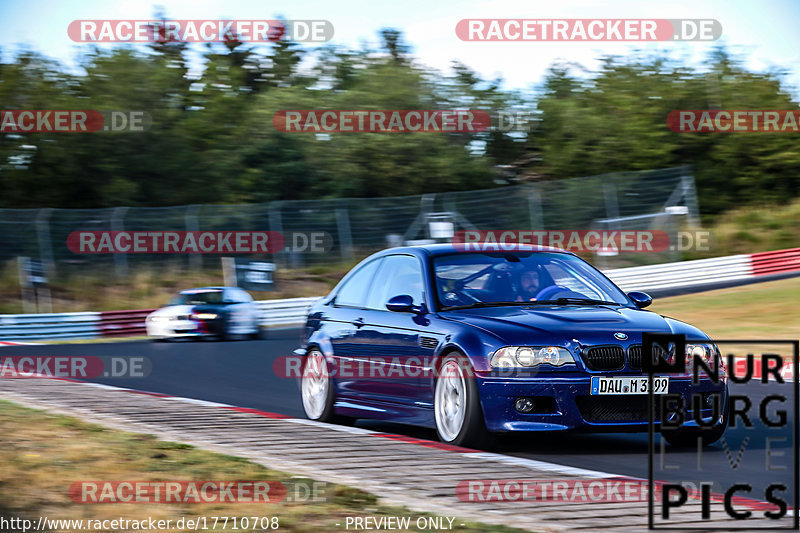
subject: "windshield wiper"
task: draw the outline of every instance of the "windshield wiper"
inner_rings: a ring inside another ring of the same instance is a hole
[[[476,302],[471,304],[445,307],[442,308],[442,311],[505,306],[527,306],[550,305],[600,305],[623,306],[626,304],[617,302],[585,298],[565,297],[552,300],[527,301],[511,302]]]
[[[553,300],[548,300],[533,302],[534,303],[538,303],[554,305],[609,305],[620,306],[625,305],[617,302],[585,298],[567,297],[564,297]]]
[[[551,301],[545,301],[541,302],[535,301],[520,301],[518,302],[476,302],[472,304],[453,306],[443,307],[442,310],[443,311],[478,308],[502,306],[529,306],[545,304],[551,304]]]

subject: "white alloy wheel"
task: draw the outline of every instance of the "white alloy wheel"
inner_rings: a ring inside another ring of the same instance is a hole
[[[317,350],[313,350],[307,356],[302,375],[301,390],[302,401],[304,410],[309,419],[316,420],[322,418],[328,404],[331,392],[329,375],[326,360],[323,354]]]
[[[461,432],[465,420],[467,408],[467,390],[463,368],[456,359],[448,359],[442,366],[436,383],[434,403],[435,419],[438,430],[443,439],[448,442],[455,440]]]

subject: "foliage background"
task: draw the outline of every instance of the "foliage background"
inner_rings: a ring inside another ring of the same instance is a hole
[[[62,207],[157,206],[202,203],[244,203],[276,200],[392,196],[484,188],[522,182],[693,164],[702,211],[709,216],[744,204],[783,202],[798,195],[800,187],[800,145],[797,134],[678,134],[666,128],[666,115],[675,109],[798,109],[798,104],[783,84],[781,72],[754,73],[720,47],[707,58],[702,73],[666,55],[637,54],[605,58],[599,71],[587,72],[578,65],[554,64],[540,87],[530,91],[502,90],[502,80],[485,80],[457,62],[448,73],[429,69],[412,56],[399,30],[384,29],[380,48],[354,50],[332,45],[311,51],[287,40],[274,43],[265,55],[248,43],[230,42],[202,48],[202,69],[190,69],[186,43],[155,42],[145,50],[122,46],[112,49],[90,49],[81,59],[78,73],[31,51],[20,52],[0,65],[0,106],[4,109],[64,109],[145,110],[154,118],[152,128],[143,133],[3,134],[0,140],[0,208]],[[491,113],[525,111],[533,115],[532,131],[511,133],[495,130],[476,133],[352,134],[280,133],[273,128],[272,115],[280,109],[410,109],[475,108]],[[312,68],[299,68],[306,55]]]

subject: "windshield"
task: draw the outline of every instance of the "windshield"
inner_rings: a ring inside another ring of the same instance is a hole
[[[186,291],[179,294],[172,298],[168,305],[189,305],[212,304],[222,303],[223,295],[223,290],[207,290],[205,291]]]
[[[528,302],[569,304],[582,303],[631,305],[627,297],[593,267],[577,257],[568,254],[547,252],[515,252],[511,253],[468,253],[445,255],[434,258],[435,285],[442,307],[480,306],[487,304],[523,305]]]

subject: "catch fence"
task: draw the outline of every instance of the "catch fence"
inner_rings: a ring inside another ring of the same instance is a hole
[[[666,231],[672,240],[681,226],[699,227],[699,214],[694,179],[688,166],[647,171],[612,173],[595,176],[539,182],[481,190],[430,194],[404,197],[323,199],[310,201],[285,201],[243,205],[194,205],[170,207],[121,207],[98,209],[0,209],[0,263],[22,256],[40,259],[50,277],[65,276],[78,271],[107,270],[121,276],[140,266],[160,267],[169,266],[192,270],[219,268],[221,255],[183,254],[122,254],[92,255],[72,253],[67,245],[67,237],[74,231],[244,231],[326,232],[332,239],[332,248],[324,253],[309,253],[284,250],[273,255],[250,257],[276,262],[280,268],[347,262],[351,262],[375,250],[399,244],[448,240],[445,230],[548,230],[629,229]],[[679,250],[667,249],[655,254],[625,253],[597,258],[600,267],[609,268],[680,260]]]

